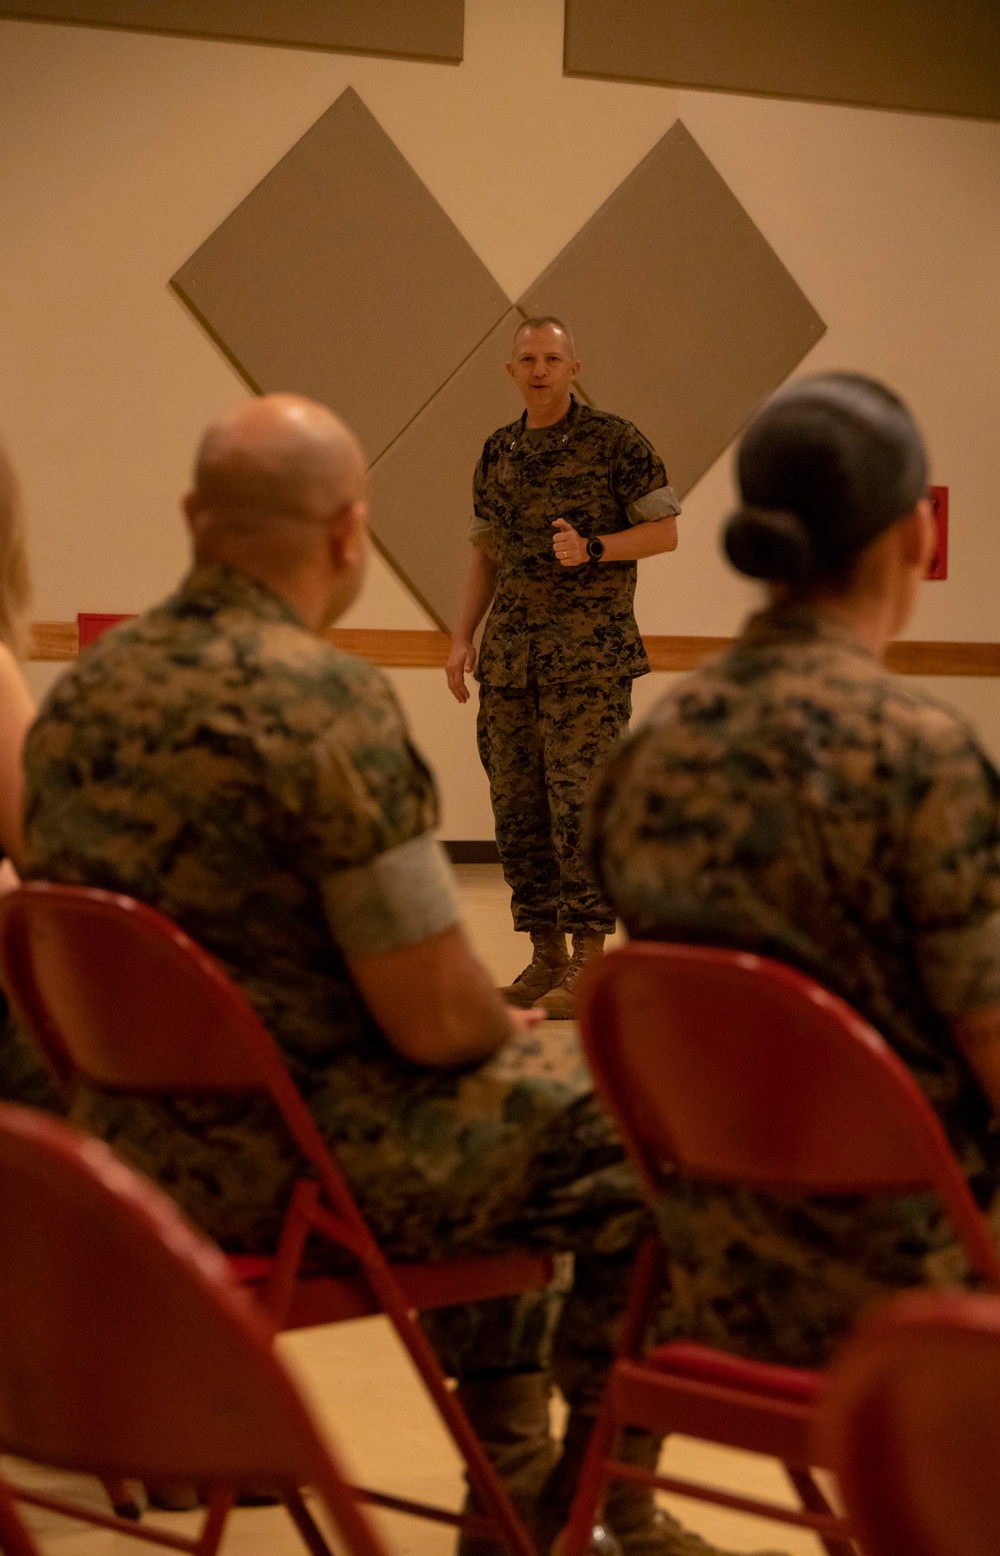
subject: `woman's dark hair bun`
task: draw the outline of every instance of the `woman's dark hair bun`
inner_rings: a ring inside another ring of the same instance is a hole
[[[846,582],[863,551],[888,527],[911,512],[927,488],[927,460],[921,436],[907,405],[887,386],[857,373],[828,373],[792,382],[762,407],[743,434],[737,454],[737,478],[742,506],[728,523],[724,539],[725,550],[734,567],[751,577],[783,583],[840,586]]]
[[[726,555],[737,570],[752,578],[777,582],[803,582],[814,572],[817,561],[814,544],[807,528],[800,518],[791,511],[744,505],[730,517],[725,527],[723,541]]]

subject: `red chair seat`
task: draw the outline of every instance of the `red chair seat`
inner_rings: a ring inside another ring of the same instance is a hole
[[[272,1256],[245,1255],[226,1255],[234,1273],[241,1283],[248,1285],[266,1284],[273,1272],[275,1261]]]
[[[749,1374],[737,1375],[728,1383],[686,1372],[680,1373],[623,1358],[615,1364],[610,1383],[610,1396],[619,1421],[667,1435],[676,1432],[779,1458],[787,1465],[804,1468],[815,1462],[813,1436],[816,1406],[814,1397],[756,1389]]]
[[[814,1405],[823,1386],[823,1376],[815,1371],[754,1361],[692,1342],[680,1341],[654,1348],[645,1354],[644,1360],[647,1365],[671,1374],[735,1389],[745,1389],[774,1398]]]
[[[459,1292],[463,1302],[515,1295],[525,1290],[543,1288],[552,1279],[553,1265],[550,1255],[514,1254],[465,1260],[390,1266],[407,1304],[418,1311],[453,1305]],[[306,1328],[369,1316],[386,1311],[363,1276],[329,1274],[311,1269],[307,1262],[299,1273],[282,1317],[282,1329]],[[228,1255],[230,1266],[243,1285],[264,1298],[278,1261],[275,1257],[252,1255]]]

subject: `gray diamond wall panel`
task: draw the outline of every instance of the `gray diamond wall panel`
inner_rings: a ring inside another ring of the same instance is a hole
[[[507,311],[510,301],[352,88],[347,90],[176,273],[171,282],[254,389],[299,391],[329,404],[357,430],[370,459],[378,457]]]
[[[505,369],[513,333],[522,315],[512,309],[372,468],[371,524],[381,551],[440,626],[451,629],[468,562],[467,526],[472,512],[473,471],[487,436],[496,428],[520,416],[524,406]]]
[[[676,123],[514,306],[357,96],[349,89],[222,223],[172,279],[177,291],[254,389],[300,391],[330,404],[359,432],[372,464],[372,530],[382,552],[431,617],[450,627],[466,568],[473,468],[487,434],[523,409],[504,368],[518,316],[552,312],[566,317],[575,330],[583,362],[580,393],[591,403],[632,419],[663,453],[674,486],[685,493],[724,449],[764,396],[776,389],[824,332],[823,321],[683,125]]]
[[[583,365],[581,377],[594,404],[633,420],[662,454],[673,484],[683,495],[723,451],[763,397],[777,388],[826,330],[823,321],[686,128],[678,121],[517,302],[524,313],[560,315],[572,325]]]

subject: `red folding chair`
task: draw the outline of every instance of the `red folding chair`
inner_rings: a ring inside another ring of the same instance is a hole
[[[231,1257],[238,1276],[259,1295],[276,1329],[308,1327],[378,1313],[387,1315],[408,1352],[457,1448],[485,1515],[457,1512],[371,1490],[357,1491],[366,1500],[503,1541],[512,1556],[534,1556],[534,1549],[417,1320],[417,1310],[463,1303],[546,1286],[554,1276],[549,1256],[523,1255],[390,1266],[369,1230],[330,1151],[289,1074],[278,1048],[245,997],[212,958],[163,915],[131,898],[94,889],[31,882],[0,900],[0,976],[18,1020],[32,1033],[67,1094],[83,1083],[138,1095],[264,1093],[272,1098],[306,1166],[287,1207],[277,1251],[273,1257]],[[324,1238],[353,1261],[357,1272],[342,1276],[310,1273],[303,1262],[309,1237]]]
[[[830,1373],[822,1408],[821,1437],[868,1556],[994,1556],[1000,1546],[1000,1302],[991,1296],[920,1291],[903,1295],[874,1315],[851,1340]]]
[[[221,1253],[189,1227],[171,1201],[120,1163],[103,1144],[29,1109],[0,1105],[0,1450],[70,1470],[112,1476],[193,1480],[210,1488],[208,1511],[195,1538],[93,1512],[89,1521],[197,1556],[214,1556],[234,1497],[241,1486],[264,1479],[276,1485],[312,1556],[333,1555],[300,1491],[304,1485],[317,1488],[352,1556],[385,1556],[383,1544],[363,1515],[271,1344],[273,1332],[262,1311],[238,1285]],[[10,1485],[0,1482],[0,1547],[9,1556],[40,1556],[13,1503]],[[62,1504],[33,1493],[27,1500],[62,1510]]]
[[[972,1268],[1000,1291],[1000,1258],[937,1118],[908,1069],[877,1033],[837,996],[788,966],[753,955],[715,948],[657,943],[636,943],[605,955],[596,965],[583,990],[581,1024],[585,1048],[598,1091],[616,1120],[653,1203],[667,1193],[675,1170],[688,1177],[797,1194],[903,1193],[933,1188],[943,1200]],[[662,1245],[652,1239],[638,1259],[623,1340],[596,1424],[570,1521],[563,1556],[582,1556],[608,1479],[631,1480],[815,1530],[832,1556],[851,1553],[852,1527],[831,1506],[812,1470],[818,1464],[813,1432],[823,1375],[810,1370],[762,1364],[688,1341],[644,1349],[649,1319],[666,1278]],[[773,1456],[782,1462],[802,1505],[795,1510],[620,1463],[613,1456],[615,1434],[623,1426],[688,1435]]]

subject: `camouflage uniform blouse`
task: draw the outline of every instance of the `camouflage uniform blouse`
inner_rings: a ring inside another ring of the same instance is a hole
[[[563,568],[553,554],[553,520],[563,517],[586,539],[628,529],[631,524],[655,521],[681,511],[659,456],[633,424],[573,400],[566,418],[550,428],[526,430],[526,415],[489,437],[474,476],[474,510],[470,540],[493,547],[499,562],[496,592],[484,633],[476,677],[490,685],[521,687],[527,685],[529,660],[536,679],[550,683],[634,677],[650,669],[632,611],[637,573],[636,562],[593,563]]]
[[[939,1113],[981,1204],[992,1204],[1000,1184],[1000,1131],[950,1032],[949,1019],[1000,1002],[1000,778],[958,716],[887,671],[844,627],[790,608],[753,617],[733,650],[672,688],[619,753],[604,776],[593,817],[593,857],[606,892],[633,937],[699,941],[745,948],[790,962],[823,981],[860,1010],[904,1059]],[[821,1361],[860,1303],[879,1288],[938,1278],[946,1264],[947,1232],[927,1200],[813,1201],[806,1207],[766,1197],[685,1186],[664,1211],[690,1327],[734,1348],[793,1362]]]
[[[305,628],[285,601],[242,574],[220,567],[199,565],[165,603],[104,637],[53,687],[27,740],[26,872],[34,877],[99,886],[134,896],[164,911],[224,964],[276,1036],[307,1099],[337,1073],[336,1105],[369,1118],[390,1112],[412,1087],[411,1067],[397,1057],[371,1019],[348,973],[346,958],[383,952],[441,932],[459,921],[449,867],[429,831],[438,816],[433,778],[411,743],[392,690],[378,670],[328,645]],[[273,1228],[251,1230],[255,1216],[266,1216],[290,1167],[285,1144],[256,1104],[91,1098],[81,1119],[166,1185],[187,1183],[178,1196],[201,1223],[218,1232],[212,1200],[232,1200],[235,1225],[244,1195],[248,1243],[266,1241]]]

